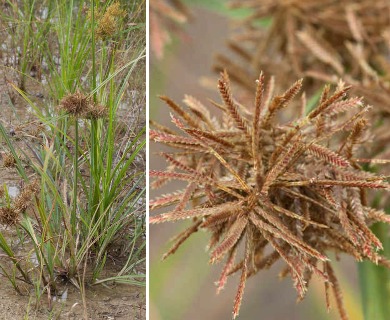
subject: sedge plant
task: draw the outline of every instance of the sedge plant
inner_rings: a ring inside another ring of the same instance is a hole
[[[42,130],[34,137],[20,141],[11,135],[4,125],[0,123],[0,134],[5,151],[13,161],[11,167],[20,178],[24,186],[15,200],[8,197],[8,187],[4,186],[1,199],[1,218],[11,212],[9,220],[2,219],[26,245],[22,254],[16,252],[8,235],[0,234],[0,247],[9,259],[0,265],[3,273],[19,293],[30,286],[34,286],[37,298],[46,293],[51,297],[59,292],[58,287],[59,279],[66,279],[80,289],[85,304],[85,283],[91,285],[106,282],[117,282],[129,284],[144,285],[144,276],[143,270],[145,242],[145,217],[144,210],[145,178],[144,163],[145,127],[137,113],[141,112],[144,101],[145,34],[142,11],[144,3],[135,1],[127,6],[133,11],[129,12],[117,2],[108,1],[103,5],[81,1],[55,1],[48,14],[52,17],[49,36],[52,41],[40,42],[41,54],[48,65],[45,76],[49,84],[48,97],[44,104],[35,100],[18,84],[10,84],[13,88],[33,110],[34,115]],[[108,272],[106,266],[114,258],[116,268]],[[135,89],[140,98],[132,104],[132,94]],[[137,19],[135,24],[126,21],[130,14]],[[17,203],[24,200],[21,208]]]

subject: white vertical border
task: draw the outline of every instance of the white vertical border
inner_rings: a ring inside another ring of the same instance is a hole
[[[150,57],[149,32],[149,0],[145,0],[146,10],[146,104],[145,108],[146,116],[146,161],[146,195],[145,202],[146,200],[145,208],[146,220],[145,218],[146,228],[146,320],[150,319],[149,318],[149,255],[149,103],[150,99],[149,94],[150,81],[149,74],[150,66],[149,61],[150,63],[149,55]]]

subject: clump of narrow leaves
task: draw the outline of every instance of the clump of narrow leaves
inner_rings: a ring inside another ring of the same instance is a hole
[[[364,105],[361,98],[348,98],[346,94],[350,87],[340,82],[334,92],[326,85],[316,108],[306,112],[306,100],[303,94],[295,119],[286,122],[278,121],[279,113],[293,103],[302,86],[302,80],[296,81],[284,94],[274,95],[274,81],[266,82],[262,73],[257,80],[254,102],[242,106],[232,97],[228,75],[225,71],[219,80],[218,86],[223,104],[213,103],[222,113],[222,117],[212,116],[207,107],[193,97],[187,96],[184,101],[188,108],[183,108],[167,97],[161,97],[173,111],[171,118],[178,130],[175,131],[154,122],[155,129],[150,130],[150,140],[172,147],[172,151],[161,153],[168,163],[167,171],[151,171],[150,176],[155,178],[151,185],[155,188],[173,180],[181,180],[187,183],[185,188],[150,201],[151,210],[174,205],[173,210],[151,217],[150,223],[170,222],[186,219],[190,221],[190,226],[177,236],[175,242],[164,257],[174,253],[185,240],[200,229],[208,230],[211,235],[209,246],[211,263],[225,261],[218,284],[218,291],[223,288],[229,275],[240,272],[240,281],[234,303],[233,317],[238,315],[246,280],[261,270],[270,268],[277,260],[284,260],[285,266],[280,275],[291,277],[299,299],[304,298],[310,280],[313,274],[323,280],[329,308],[329,290],[333,289],[341,319],[347,319],[338,282],[329,259],[328,252],[345,253],[360,261],[365,259],[377,264],[390,265],[377,251],[383,248],[381,243],[368,227],[372,223],[378,221],[389,223],[390,219],[381,211],[369,207],[366,198],[366,189],[390,189],[384,177],[362,171],[355,153],[356,149],[367,137],[367,123],[365,116],[370,107]],[[347,110],[349,115],[340,117]]]

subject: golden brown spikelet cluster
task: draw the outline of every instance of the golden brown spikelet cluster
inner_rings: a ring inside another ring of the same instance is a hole
[[[37,195],[40,189],[38,181],[34,180],[23,188],[19,195],[15,198],[9,206],[4,206],[0,208],[0,224],[11,225],[17,223],[18,220],[21,214],[25,212],[31,203],[32,199],[33,199],[34,195]],[[1,198],[4,194],[4,190],[2,190]]]
[[[302,80],[296,81],[284,94],[274,95],[274,81],[266,81],[263,73],[258,77],[252,103],[244,105],[237,103],[230,90],[230,82],[227,73],[222,73],[218,85],[222,103],[212,103],[223,115],[218,117],[212,116],[208,108],[191,96],[186,96],[184,102],[187,107],[183,108],[167,97],[161,97],[173,111],[171,117],[177,131],[153,122],[155,129],[150,129],[150,140],[170,146],[172,151],[161,153],[168,163],[166,171],[151,170],[149,175],[155,179],[150,186],[157,188],[173,180],[186,181],[186,187],[173,193],[163,195],[150,201],[150,210],[174,206],[170,211],[150,217],[150,223],[172,222],[185,219],[189,220],[190,226],[177,236],[172,247],[165,256],[173,254],[185,240],[200,229],[208,230],[211,235],[209,246],[211,263],[225,261],[218,284],[218,291],[223,288],[229,275],[240,271],[240,281],[233,307],[234,318],[238,315],[246,280],[261,270],[270,268],[278,260],[284,261],[285,266],[280,275],[291,277],[300,299],[304,298],[310,280],[313,274],[323,280],[327,298],[329,289],[333,291],[341,318],[347,319],[338,282],[328,255],[330,251],[347,254],[359,261],[366,260],[389,266],[389,262],[377,252],[383,245],[369,229],[369,224],[379,221],[389,223],[390,219],[381,211],[370,207],[366,199],[366,189],[390,190],[386,178],[362,170],[354,152],[366,138],[367,125],[366,116],[370,108],[364,105],[361,98],[346,97],[350,87],[340,83],[334,92],[326,85],[316,107],[308,111],[305,97],[301,97],[301,107],[293,120],[284,122],[278,121],[278,113],[288,107],[301,90]],[[341,116],[347,112],[350,116]]]
[[[16,161],[12,154],[10,153],[4,153],[2,156],[3,163],[3,167],[7,168],[11,168],[15,166],[16,162]]]
[[[126,15],[126,10],[120,8],[120,4],[119,2],[115,2],[109,6],[106,11],[106,14],[117,18],[122,17]]]
[[[126,10],[120,8],[120,2],[115,2],[108,6],[104,13],[97,11],[95,12],[95,16],[97,23],[96,33],[97,37],[104,40],[110,38],[118,31],[119,27],[119,23],[120,19],[126,15]],[[88,19],[91,20],[91,13],[89,10],[88,15]]]
[[[60,102],[59,107],[69,114],[73,115],[74,117],[90,119],[96,119],[103,118],[107,117],[108,113],[107,107],[93,103],[92,99],[80,92],[75,93],[66,95]]]
[[[13,208],[16,213],[20,214],[26,211],[26,210],[31,203],[33,196],[37,194],[38,193],[40,189],[39,184],[37,180],[35,180],[26,186],[25,186],[20,193],[16,198],[13,203]]]
[[[90,104],[88,108],[84,115],[85,118],[90,119],[97,119],[106,118],[108,115],[108,110],[106,106],[97,104]]]
[[[19,217],[19,213],[18,213],[11,207],[1,207],[0,210],[0,223],[4,225],[12,225],[16,223]]]
[[[86,96],[82,93],[81,92],[77,92],[75,93],[66,95],[60,102],[60,108],[61,108],[68,113],[76,117],[79,117],[84,114],[89,107],[91,101],[90,97]]]
[[[190,17],[189,11],[181,0],[150,0],[150,25],[151,47],[157,58],[162,58],[165,45],[170,42],[170,32],[179,33],[178,26],[188,21]]]

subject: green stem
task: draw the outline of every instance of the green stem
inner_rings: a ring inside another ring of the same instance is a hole
[[[358,264],[359,277],[362,295],[362,302],[364,315],[364,319],[369,320],[375,319],[376,320],[385,320],[389,319],[390,311],[390,289],[389,285],[390,275],[390,270],[384,267],[376,265],[369,261],[365,261]],[[385,249],[382,254],[388,257],[390,256],[390,249],[386,226],[382,224],[377,224],[372,227],[372,230],[382,242]]]
[[[77,216],[77,212],[78,184],[78,160],[79,138],[79,129],[78,120],[76,117],[75,122],[75,143],[74,166],[74,174],[73,197],[73,208],[71,211],[71,215],[70,219],[72,232],[71,233],[72,235],[76,235]],[[72,246],[71,255],[70,257],[72,273],[77,273],[77,267],[76,258],[74,252],[74,246]]]

